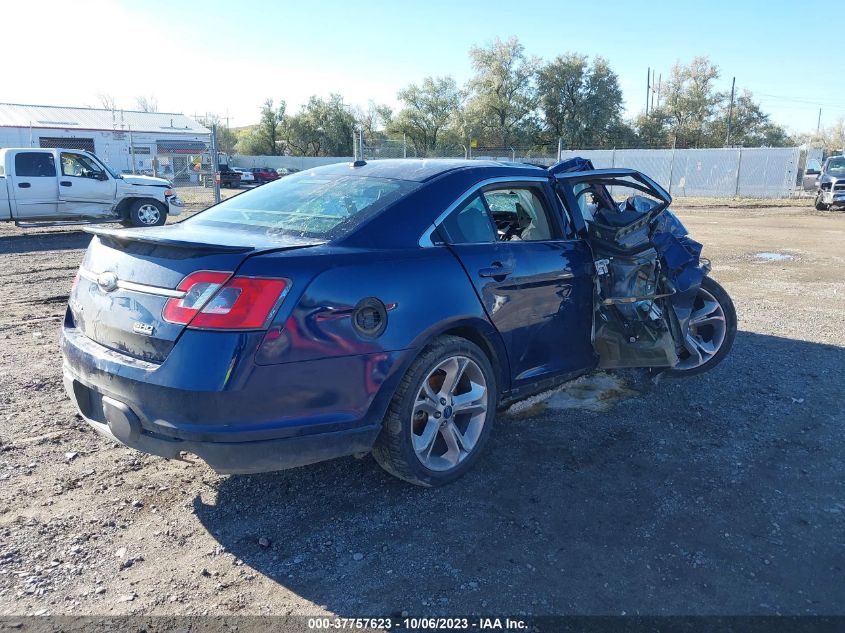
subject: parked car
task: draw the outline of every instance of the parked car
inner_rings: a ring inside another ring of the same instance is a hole
[[[668,210],[671,196],[650,178],[631,169],[593,169],[589,160],[573,159],[548,168],[480,161],[390,160],[321,166],[246,192],[169,227],[139,230],[87,229],[94,234],[73,286],[61,335],[65,388],[87,422],[99,433],[133,448],[172,459],[183,450],[198,455],[220,473],[248,473],[283,469],[370,450],[386,471],[415,484],[440,485],[458,478],[475,463],[492,430],[496,409],[598,368],[645,367],[683,377],[712,369],[729,353],[736,331],[736,314],[728,294],[708,276],[709,266],[677,217]],[[132,311],[122,310],[116,300],[130,295],[141,305]],[[608,188],[637,194],[617,203]]]
[[[239,172],[231,168],[227,165],[219,165],[217,173],[210,172],[202,175],[202,182],[205,187],[210,187],[215,180],[219,183],[220,187],[227,188],[239,188],[241,180],[241,176]]]
[[[832,207],[839,206],[845,206],[845,156],[832,156],[827,159],[822,166],[816,182],[817,190],[814,207],[818,210],[828,210]]]
[[[276,173],[276,171],[266,167],[257,167],[249,169],[254,175],[257,184],[262,184],[276,180],[279,178],[279,174]]]
[[[802,187],[804,191],[816,192],[818,186],[818,179],[821,173],[821,162],[816,159],[811,159],[807,161],[802,178]]]
[[[299,172],[300,170],[293,168],[286,167],[282,167],[275,170],[279,177],[284,177],[289,175],[295,173]]]
[[[183,208],[183,203],[174,193],[171,183],[164,179],[132,174],[118,174],[96,156],[81,150],[59,149],[10,148],[0,150],[0,221],[12,221],[20,225],[68,223],[115,220],[130,226],[155,226],[164,224],[168,215],[178,215]]]
[[[251,171],[245,169],[239,168],[233,168],[240,176],[240,184],[252,185],[256,183],[254,175]]]

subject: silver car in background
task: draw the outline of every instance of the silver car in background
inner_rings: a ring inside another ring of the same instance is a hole
[[[816,181],[817,192],[815,199],[815,209],[825,211],[836,206],[845,206],[845,155],[828,157],[822,166]]]

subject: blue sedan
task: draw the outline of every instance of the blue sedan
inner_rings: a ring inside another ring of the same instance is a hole
[[[418,485],[442,485],[464,474],[476,461],[491,432],[497,409],[600,367],[646,367],[682,375],[708,370],[723,358],[733,341],[737,321],[729,296],[706,275],[709,268],[669,207],[669,195],[646,176],[630,170],[597,170],[579,158],[551,168],[481,161],[391,160],[332,165],[301,172],[223,202],[177,224],[145,229],[96,229],[72,289],[62,331],[63,372],[66,389],[87,422],[102,435],[130,447],[170,459],[184,451],[198,455],[220,474],[276,471],[369,450],[388,472]],[[626,188],[636,194],[620,202],[618,192]]]

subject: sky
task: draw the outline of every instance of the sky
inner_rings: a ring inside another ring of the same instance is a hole
[[[100,107],[99,94],[113,95],[119,108],[134,109],[137,97],[154,95],[161,111],[227,117],[232,128],[256,123],[264,99],[285,100],[291,112],[313,95],[343,94],[346,103],[363,106],[370,100],[398,107],[396,91],[429,75],[451,75],[462,85],[472,74],[468,49],[517,35],[528,53],[548,60],[567,51],[606,58],[619,77],[626,101],[626,116],[636,116],[645,106],[647,68],[654,68],[666,79],[673,64],[704,54],[720,67],[719,89],[728,91],[735,75],[737,90],[749,89],[775,121],[795,133],[815,131],[821,107],[821,125],[826,127],[845,115],[845,84],[836,65],[826,67],[820,50],[813,51],[812,16],[785,0],[692,2],[686,1],[519,2],[494,0],[292,1],[239,2],[235,0],[182,2],[172,0],[27,2],[12,0],[3,3],[0,37],[6,59],[0,72],[0,102]]]

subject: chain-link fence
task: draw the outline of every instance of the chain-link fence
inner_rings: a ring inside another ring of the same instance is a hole
[[[557,146],[520,147],[504,146],[480,146],[471,143],[464,145],[437,145],[432,148],[420,148],[406,139],[399,140],[387,139],[363,143],[363,159],[370,160],[406,158],[468,159],[534,163],[535,164],[550,165],[557,161]]]
[[[664,187],[675,197],[734,197],[779,198],[794,196],[800,191],[797,185],[801,175],[800,166],[802,155],[801,148],[714,148],[710,149],[675,149],[567,150],[561,152],[561,159],[579,156],[590,159],[597,168],[627,167],[646,173]]]
[[[597,168],[624,167],[635,169],[649,175],[662,185],[675,197],[734,197],[779,198],[795,196],[803,193],[800,185],[805,164],[813,152],[796,148],[626,149],[587,149],[558,151],[556,146],[523,147],[458,145],[454,146],[438,146],[422,151],[406,139],[400,140],[383,140],[363,144],[363,157],[368,160],[394,158],[451,158],[519,162],[548,166],[560,160],[576,156],[590,159]]]
[[[154,142],[135,141],[137,134],[133,133],[130,148],[130,167],[123,172],[166,179],[171,182],[176,193],[189,209],[200,209],[205,208],[219,201],[220,187],[239,187],[240,177],[228,171],[228,157],[215,152],[215,140],[213,131],[198,138],[186,139],[158,139]]]

